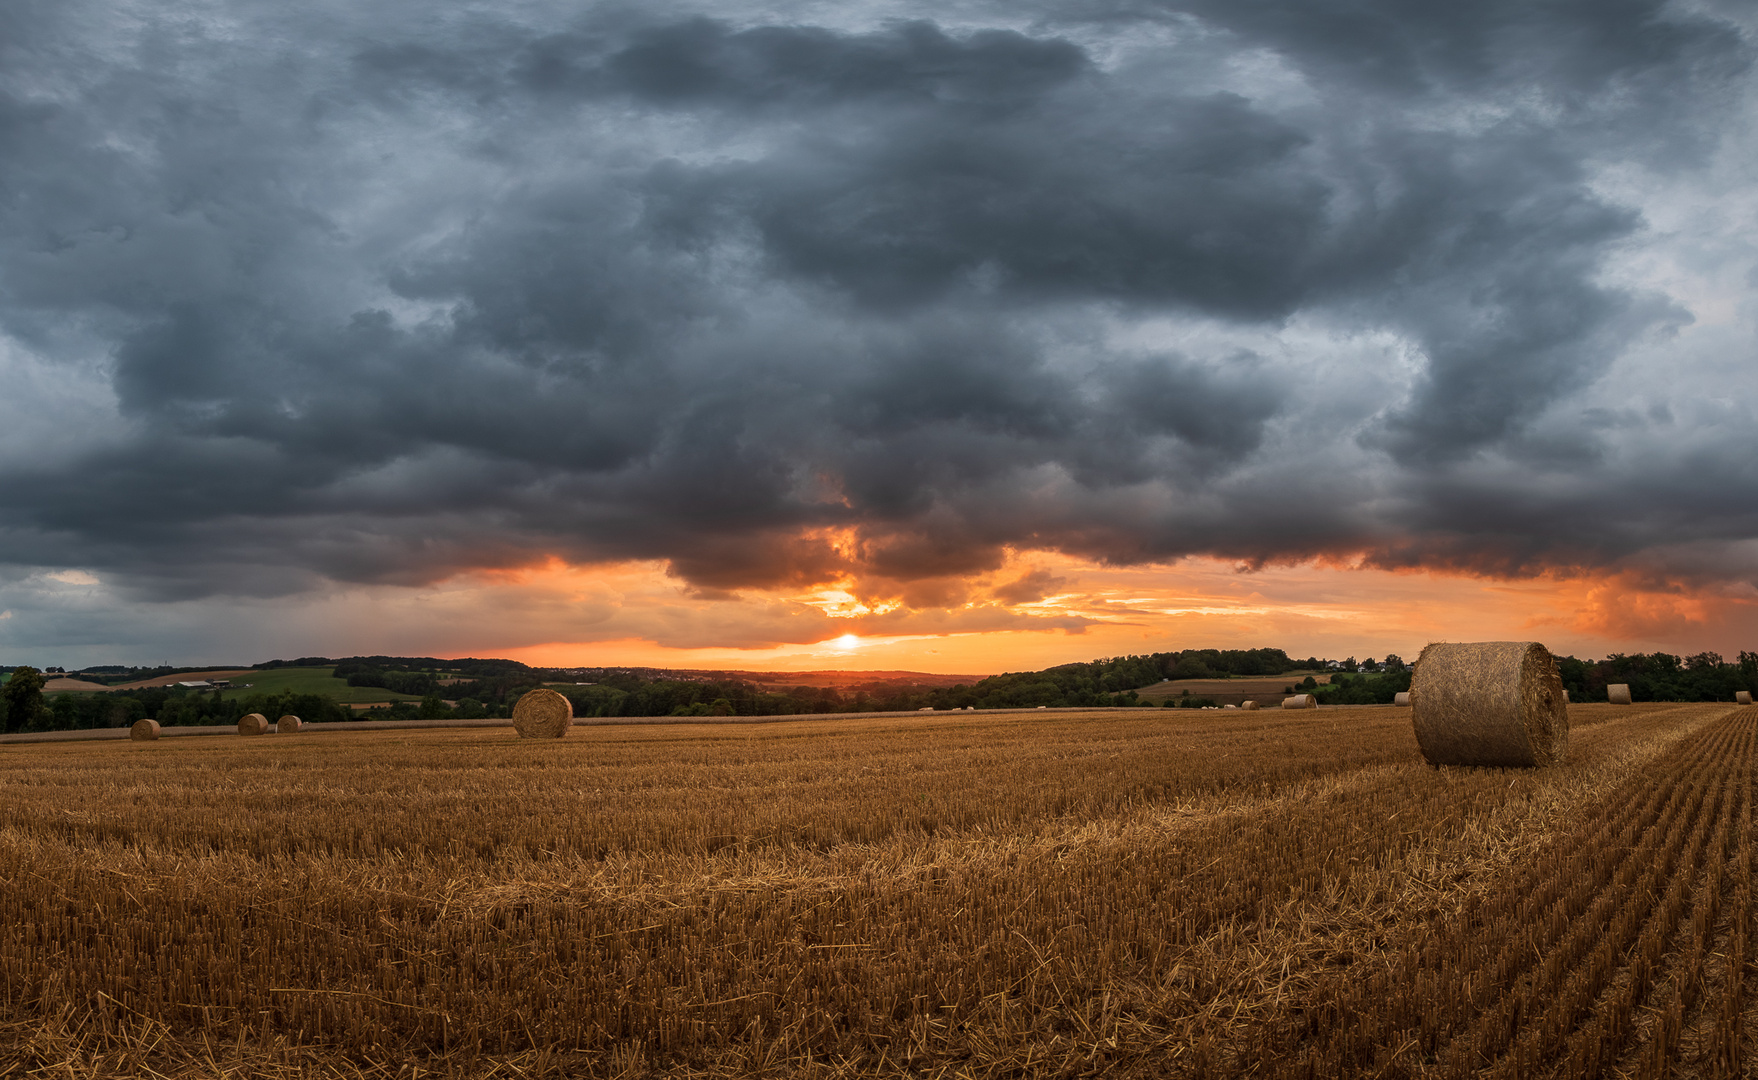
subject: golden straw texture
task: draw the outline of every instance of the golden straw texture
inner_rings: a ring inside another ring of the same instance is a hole
[[[266,734],[269,725],[266,717],[258,713],[253,713],[245,716],[238,721],[238,733],[242,736],[254,736]]]
[[[148,741],[157,740],[160,735],[160,726],[157,721],[150,719],[141,719],[132,725],[129,738],[134,741]]]
[[[1628,684],[1608,684],[1607,688],[1609,704],[1632,705],[1632,698]]]
[[[573,711],[571,702],[562,694],[546,688],[539,688],[526,693],[515,705],[512,717],[513,725],[521,738],[559,738],[567,733],[572,723]]]
[[[1431,765],[1548,766],[1560,763],[1567,753],[1568,719],[1560,678],[1554,658],[1543,645],[1535,642],[1481,642],[1477,643],[1434,643],[1426,647],[1417,661],[1411,690],[1414,728],[1419,747]]]
[[[289,714],[281,717],[276,724],[276,734],[284,734],[297,733],[303,728],[303,721],[298,716]]]
[[[1735,703],[1743,705],[1749,705],[1753,703],[1752,693],[1745,691],[1737,691],[1735,695]]]
[[[1297,694],[1284,699],[1281,708],[1286,709],[1305,709],[1317,707],[1316,696],[1309,694]]]
[[[1399,706],[1409,706],[1411,703],[1411,696],[1409,692],[1399,692],[1395,694],[1394,705]]]

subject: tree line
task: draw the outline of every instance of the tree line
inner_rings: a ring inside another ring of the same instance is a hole
[[[1607,685],[1618,683],[1628,684],[1634,702],[1697,702],[1732,701],[1737,690],[1758,694],[1758,652],[1742,651],[1732,663],[1713,651],[1684,657],[1660,652],[1649,654],[1614,654],[1602,660],[1584,660],[1571,656],[1557,657],[1559,676],[1573,703],[1607,702]],[[1314,692],[1322,704],[1386,704],[1392,702],[1396,693],[1410,689],[1411,672],[1407,670],[1374,675],[1335,674],[1329,686],[1298,684],[1288,690]]]
[[[253,711],[274,719],[290,713],[310,722],[329,722],[350,719],[349,711],[325,695],[284,693],[230,697],[224,692],[197,691],[175,686],[142,688],[125,693],[61,693],[45,698],[42,673],[29,666],[20,666],[0,691],[0,729],[6,732],[72,730],[128,726],[141,719],[154,719],[165,725],[201,726],[234,724]]]
[[[273,719],[290,712],[313,724],[365,717],[393,720],[508,717],[519,696],[544,683],[569,682],[562,689],[580,717],[769,716],[845,712],[1062,707],[1132,706],[1142,703],[1137,691],[1166,679],[1251,677],[1324,667],[1318,657],[1296,662],[1280,649],[1190,650],[1115,657],[989,677],[974,683],[934,688],[871,684],[844,690],[804,687],[767,689],[745,680],[679,676],[660,669],[536,669],[513,660],[443,660],[378,656],[267,662],[255,668],[331,666],[352,685],[376,686],[424,695],[420,702],[401,702],[360,715],[324,695],[199,690],[173,686],[136,689],[125,694],[67,693],[44,697],[44,674],[29,665],[16,668],[0,694],[0,728],[7,732],[119,727],[147,717],[168,725],[227,725],[254,711]],[[1608,683],[1628,683],[1635,701],[1729,701],[1738,689],[1758,693],[1758,653],[1742,651],[1732,663],[1712,651],[1684,657],[1667,654],[1616,654],[1598,661],[1559,657],[1559,672],[1574,702],[1606,701]],[[1309,676],[1284,688],[1287,693],[1312,692],[1324,704],[1387,704],[1410,687],[1411,671],[1390,657],[1383,673],[1338,673],[1323,687]],[[440,688],[436,671],[470,681],[466,684]],[[439,696],[442,689],[465,694],[451,703]],[[1208,700],[1189,698],[1165,704],[1191,706]]]
[[[374,656],[296,658],[252,665],[257,671],[288,667],[327,667],[350,684],[424,695],[420,702],[401,702],[369,711],[373,720],[510,717],[513,704],[527,691],[545,683],[586,683],[562,687],[579,717],[748,716],[933,709],[1138,705],[1137,689],[1170,678],[1247,676],[1280,673],[1297,664],[1280,649],[1215,650],[1202,649],[1108,658],[986,678],[974,684],[931,688],[873,684],[843,692],[828,688],[766,689],[743,679],[683,677],[661,669],[537,669],[512,660]],[[20,666],[2,697],[5,731],[58,730],[124,726],[147,717],[168,725],[227,725],[254,711],[273,719],[288,712],[314,723],[363,717],[321,695],[245,693],[169,686],[130,691],[126,695],[67,693],[43,700],[41,672]],[[466,685],[439,687],[439,672],[468,681]],[[450,705],[440,694],[446,690],[464,694]],[[115,675],[139,670],[116,668]]]
[[[1735,693],[1742,690],[1758,695],[1758,652],[1740,651],[1732,663],[1713,651],[1683,657],[1660,652],[1649,654],[1614,654],[1600,661],[1585,661],[1570,657],[1559,658],[1559,671],[1573,701],[1606,701],[1608,684],[1627,683],[1635,702],[1676,702],[1731,701]]]
[[[432,661],[468,683],[455,688],[467,693],[451,705],[441,698],[436,674],[418,671],[430,658],[356,657],[337,660],[311,657],[253,665],[253,669],[330,666],[347,671],[350,684],[395,688],[388,683],[421,687],[422,702],[400,702],[362,715],[326,695],[288,692],[272,693],[173,686],[138,688],[125,692],[44,694],[45,674],[30,665],[16,667],[0,693],[0,732],[72,730],[127,726],[140,719],[153,719],[167,726],[215,726],[236,724],[245,714],[260,713],[272,721],[285,714],[296,715],[310,724],[359,719],[495,718],[509,716],[517,698],[544,682],[544,674],[519,662],[507,660],[466,660]],[[354,674],[384,681],[352,682]],[[213,669],[176,669],[169,674]]]

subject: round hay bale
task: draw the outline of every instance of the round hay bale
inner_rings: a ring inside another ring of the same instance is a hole
[[[1297,694],[1284,699],[1281,708],[1286,709],[1302,709],[1317,708],[1316,696],[1311,694]]]
[[[1565,703],[1570,703],[1571,701],[1570,693],[1566,688],[1563,693],[1563,698]]]
[[[240,736],[256,736],[265,734],[268,729],[269,723],[264,715],[257,713],[245,715],[238,723],[238,732]]]
[[[289,714],[281,717],[276,723],[275,729],[277,734],[286,734],[297,733],[303,728],[303,721],[297,716]]]
[[[1735,703],[1742,705],[1749,705],[1753,703],[1753,699],[1752,694],[1748,691],[1737,691],[1735,695]]]
[[[1409,692],[1398,692],[1395,695],[1393,704],[1397,706],[1409,706],[1411,703],[1411,696]]]
[[[1240,708],[1246,711],[1257,711],[1260,707],[1258,702],[1254,700],[1248,700],[1241,703]]]
[[[156,720],[148,719],[143,719],[135,722],[131,727],[130,736],[131,741],[150,741],[157,740],[160,736],[160,725]]]
[[[1418,744],[1426,760],[1435,765],[1519,766],[1552,766],[1565,759],[1569,723],[1556,661],[1544,646],[1535,642],[1482,642],[1478,643],[1434,643],[1426,647],[1417,661],[1412,683],[1413,723]]]
[[[1632,698],[1628,684],[1608,684],[1607,689],[1609,703],[1627,705],[1632,704]]]
[[[572,703],[562,694],[546,688],[537,688],[522,696],[514,706],[512,718],[514,728],[521,738],[559,738],[566,734],[572,725],[573,713]]]

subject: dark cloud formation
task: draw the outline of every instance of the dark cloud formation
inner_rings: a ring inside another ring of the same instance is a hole
[[[1449,5],[1189,0],[1162,4],[1040,4],[1023,24],[950,9],[939,22],[880,7],[784,26],[726,9],[471,12],[238,9],[222,24],[193,10],[115,20],[105,3],[9,4],[0,16],[0,341],[16,438],[0,447],[0,560],[19,567],[85,567],[148,599],[296,593],[329,582],[425,584],[470,567],[566,560],[664,559],[703,596],[861,576],[927,607],[963,602],[952,582],[1033,547],[1123,563],[1209,553],[1249,563],[1355,553],[1377,564],[1516,574],[1626,563],[1680,544],[1736,545],[1758,534],[1750,452],[1736,409],[1723,434],[1673,455],[1665,414],[1639,411],[1601,423],[1620,362],[1688,400],[1716,396],[1668,341],[1693,323],[1692,301],[1625,269],[1649,235],[1644,206],[1605,179],[1634,170],[1667,179],[1710,168],[1728,124],[1749,120],[1751,43],[1737,24],[1651,0]],[[1008,604],[1039,598],[1058,582],[1028,576],[994,593]],[[83,408],[60,413],[46,386],[75,387]],[[1733,554],[1699,574],[1748,574]]]

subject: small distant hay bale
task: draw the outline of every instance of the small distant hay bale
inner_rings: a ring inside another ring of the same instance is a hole
[[[1742,705],[1751,705],[1753,702],[1752,694],[1748,691],[1737,691],[1735,695],[1735,703]]]
[[[1627,705],[1632,704],[1632,698],[1628,684],[1608,684],[1607,689],[1609,703]]]
[[[130,736],[131,741],[150,741],[157,740],[160,736],[160,726],[157,721],[150,719],[143,719],[135,722],[131,727]]]
[[[1399,692],[1395,694],[1393,705],[1408,707],[1411,703],[1411,696],[1409,692]]]
[[[1236,710],[1240,707],[1232,704],[1226,704],[1222,706],[1222,710]]]
[[[1241,703],[1240,708],[1246,711],[1257,711],[1260,707],[1258,702],[1254,700],[1248,700]]]
[[[1435,765],[1543,767],[1560,763],[1566,755],[1568,722],[1560,678],[1554,657],[1537,642],[1481,642],[1477,643],[1434,643],[1426,647],[1417,661],[1411,690],[1413,723],[1418,744],[1426,760]]]
[[[1311,694],[1297,694],[1284,699],[1281,708],[1286,709],[1309,709],[1317,707],[1316,696]]]
[[[513,726],[521,738],[559,738],[565,735],[572,725],[573,713],[572,703],[561,693],[545,688],[538,688],[527,693],[515,704],[512,717]]]
[[[1566,688],[1563,693],[1564,695],[1564,703],[1570,703],[1572,700],[1570,696],[1570,693]]]
[[[286,734],[297,733],[303,728],[303,721],[297,716],[289,714],[281,717],[276,723],[275,728],[276,734]]]
[[[267,733],[270,724],[264,715],[257,713],[245,715],[238,723],[238,732],[240,736],[259,736]]]

